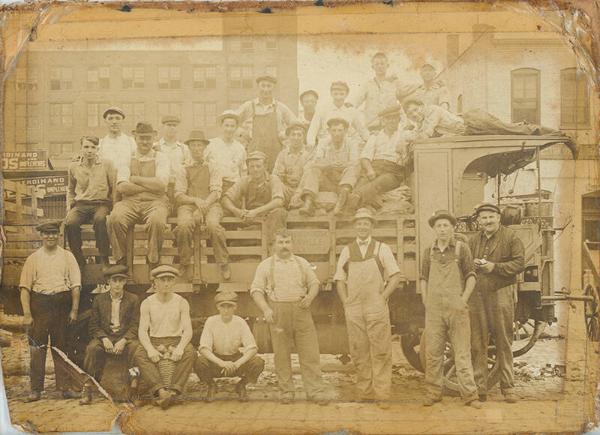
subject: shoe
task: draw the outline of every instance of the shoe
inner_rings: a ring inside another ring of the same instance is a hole
[[[169,395],[163,399],[159,399],[159,405],[161,409],[166,410],[171,406],[174,404],[177,399],[177,395],[173,392],[169,392]]]
[[[248,393],[246,389],[246,384],[244,381],[240,381],[235,385],[235,390],[238,396],[239,401],[243,402],[247,402],[249,400]]]
[[[314,216],[315,211],[314,208],[314,199],[309,195],[308,194],[305,198],[304,204],[299,210],[299,214],[303,216],[309,217]]]
[[[80,396],[80,394],[70,390],[63,390],[61,393],[62,398],[66,400],[79,398]]]
[[[515,394],[511,392],[506,392],[508,393],[504,393],[504,400],[508,403],[517,403],[518,399],[516,395]]]
[[[24,400],[25,403],[28,403],[38,401],[41,399],[41,392],[36,391],[32,391]]]
[[[329,404],[330,400],[324,396],[322,395],[317,395],[315,396],[309,397],[308,401],[309,400],[315,403],[320,406],[325,406]]]
[[[339,216],[341,215],[349,195],[350,190],[347,188],[341,188],[339,192],[339,196],[334,208],[333,211],[334,216]]]
[[[213,402],[215,400],[215,396],[217,391],[217,387],[216,383],[212,382],[211,381],[208,385],[207,393],[205,399],[205,401],[209,402]]]
[[[479,394],[479,401],[482,402],[486,402],[487,400],[487,394]]]
[[[482,402],[476,399],[466,403],[466,405],[477,409],[481,409],[483,405]]]
[[[381,410],[386,410],[390,409],[391,405],[388,401],[384,400],[378,400],[377,403],[378,408],[383,409]]]
[[[80,405],[90,405],[92,402],[92,392],[91,385],[85,384],[83,387],[82,393],[81,394],[81,398],[79,402]]]
[[[427,397],[423,402],[423,406],[429,407],[434,405],[434,404],[442,401],[443,400],[439,397],[433,398],[435,397]]]
[[[294,394],[292,393],[284,393],[280,396],[280,400],[282,404],[291,404],[294,400]]]
[[[230,267],[228,263],[223,263],[219,265],[221,274],[223,280],[227,281],[231,280],[231,272]]]

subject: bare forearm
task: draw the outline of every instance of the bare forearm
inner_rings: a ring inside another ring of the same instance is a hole
[[[225,196],[222,200],[222,204],[223,208],[238,217],[241,213],[241,209],[237,208],[233,202],[229,197]]]
[[[27,288],[21,287],[20,292],[20,299],[23,311],[23,314],[26,315],[30,316],[31,315],[30,304],[30,292]]]
[[[235,361],[235,364],[239,367],[246,363],[248,361],[257,354],[257,350],[256,348],[252,348],[244,353],[239,359]]]
[[[343,305],[344,304],[345,304],[348,297],[347,290],[346,282],[337,280],[339,281],[336,281],[336,289],[339,297]]]
[[[280,198],[275,198],[268,203],[253,210],[258,214],[256,215],[263,215],[275,209],[283,206],[283,200]]]
[[[178,343],[177,347],[182,350],[184,349],[191,340],[192,338],[192,331],[190,327],[190,329],[186,328],[183,333],[179,343]]]
[[[476,282],[476,278],[473,276],[469,276],[466,281],[465,285],[465,289],[463,293],[463,297],[465,301],[468,301],[474,289]]]
[[[155,349],[151,342],[150,338],[148,334],[147,330],[142,330],[138,331],[138,337],[140,342],[146,351],[149,352],[154,351]]]
[[[210,350],[206,348],[202,348],[201,350],[200,348],[200,354],[205,357],[205,358],[211,362],[220,366],[223,362],[223,361],[219,358]]]
[[[317,282],[318,283],[311,284],[308,291],[307,296],[310,300],[314,300],[318,294],[319,292],[319,283]]]
[[[159,178],[155,177],[150,177],[132,176],[130,181],[135,184],[142,187],[144,190],[148,190],[159,193],[165,191],[166,186]]]
[[[75,313],[77,313],[79,308],[80,294],[80,288],[81,287],[77,286],[72,289],[71,290],[71,296],[72,304],[71,311]]]
[[[390,277],[386,286],[382,294],[386,300],[387,299],[388,299],[394,291],[395,291],[399,284],[401,279],[401,275],[400,273],[396,273]]]
[[[196,197],[188,196],[188,195],[184,193],[180,193],[179,195],[176,195],[176,202],[178,206],[185,205],[193,205],[195,202]]]
[[[136,184],[128,182],[120,182],[117,186],[117,192],[123,195],[133,195],[139,193],[141,193],[145,191],[142,187]]]
[[[264,312],[270,308],[264,296],[261,292],[256,291],[252,293],[252,297],[255,302],[262,312]]]

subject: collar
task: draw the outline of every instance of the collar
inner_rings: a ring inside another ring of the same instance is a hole
[[[293,260],[293,254],[288,258],[282,258],[280,257],[276,254],[274,254],[274,257],[276,262],[287,263]]]
[[[118,298],[114,298],[112,294],[112,292],[111,294],[109,289],[109,294],[111,301],[122,301],[124,295],[124,291],[121,295],[122,296]]]
[[[454,248],[456,245],[456,241],[455,237],[451,237],[449,241],[448,245],[446,249],[449,249],[450,247]],[[434,245],[434,249],[436,249],[441,252],[440,248],[438,246],[438,241],[436,238]]]
[[[161,138],[158,143],[158,145],[161,149],[163,146],[170,149],[174,149],[180,147],[182,147],[182,144],[178,141],[177,141],[172,145],[168,144],[165,140],[164,138]]]
[[[100,157],[97,155],[95,160],[94,161],[92,166],[94,166],[98,165],[102,163]],[[85,164],[85,160],[81,155],[79,162],[78,161],[79,166],[88,166]]]
[[[492,235],[488,236],[486,235],[485,231],[482,230],[482,237],[486,239],[484,240],[490,240],[496,237],[500,231],[500,230],[502,227],[502,225],[499,226],[499,227]]]
[[[265,107],[273,107],[277,104],[277,100],[274,98],[272,98],[272,100],[270,103],[266,104],[261,103],[258,97],[256,97],[253,101],[255,105],[259,105]]]
[[[360,246],[367,246],[371,243],[372,239],[372,238],[370,235],[366,240],[362,241],[357,237],[356,239],[356,243]]]

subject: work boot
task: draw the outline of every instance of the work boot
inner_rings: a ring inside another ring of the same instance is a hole
[[[208,387],[207,392],[205,399],[208,402],[212,402],[215,400],[215,396],[217,391],[217,387],[216,382],[212,381],[207,384]]]
[[[236,384],[235,389],[235,390],[238,395],[238,399],[243,402],[245,402],[249,400],[248,394],[246,388],[246,381],[243,379]]]
[[[81,397],[80,401],[79,402],[80,405],[90,405],[92,402],[92,389],[90,384],[86,383],[85,383],[82,390]]]
[[[479,401],[482,402],[486,402],[487,400],[487,394],[479,394]]]
[[[294,400],[294,393],[292,392],[284,392],[286,393],[281,393],[280,398],[281,403],[284,404],[291,404]]]
[[[311,195],[306,195],[305,197],[304,204],[299,210],[299,214],[303,216],[309,217],[314,216],[315,211],[314,208],[314,200]]]
[[[477,409],[481,409],[483,405],[478,399],[474,399],[465,403],[466,405]]]
[[[24,399],[24,402],[27,403],[38,401],[41,399],[41,392],[37,391],[31,391],[29,395]]]
[[[517,403],[518,399],[516,395],[514,393],[510,392],[505,392],[504,394],[503,392],[504,398],[504,400],[508,403]]]
[[[359,206],[361,197],[357,194],[353,192],[354,193],[350,193],[346,202],[346,209],[349,214],[352,215],[355,213]]]
[[[430,407],[434,405],[434,404],[442,401],[442,398],[440,397],[434,397],[428,396],[423,402],[423,406]]]
[[[227,281],[231,280],[231,271],[230,267],[228,263],[223,263],[219,265],[222,278],[223,278],[223,280]]]
[[[342,213],[347,200],[349,195],[350,189],[346,187],[342,187],[339,192],[337,201],[333,210],[334,217],[335,216],[340,216]]]

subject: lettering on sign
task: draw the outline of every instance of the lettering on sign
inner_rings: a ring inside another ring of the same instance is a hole
[[[66,195],[67,191],[67,176],[48,176],[46,177],[36,177],[17,180],[28,186],[35,186],[39,195],[42,197]]]
[[[38,169],[42,170],[47,169],[47,156],[46,151],[11,152],[2,153],[2,170],[8,171],[15,170],[33,170]]]

